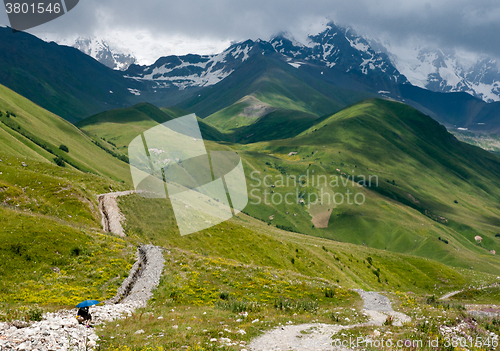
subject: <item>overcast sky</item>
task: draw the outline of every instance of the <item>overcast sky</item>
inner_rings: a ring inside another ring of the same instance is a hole
[[[500,58],[500,0],[435,0],[431,1],[411,0],[311,0],[307,1],[293,0],[183,0],[179,1],[161,0],[80,0],[79,4],[65,16],[31,30],[34,35],[56,38],[87,36],[105,37],[111,35],[122,38],[124,44],[131,40],[136,44],[143,38],[156,43],[159,50],[170,50],[178,55],[192,50],[204,53],[219,51],[230,41],[261,38],[266,40],[279,31],[288,31],[299,37],[308,31],[309,26],[327,17],[339,24],[353,26],[360,34],[389,39],[393,42],[405,43],[414,37],[444,48],[458,48],[477,53],[487,53]],[[0,23],[9,24],[5,12],[1,10]]]

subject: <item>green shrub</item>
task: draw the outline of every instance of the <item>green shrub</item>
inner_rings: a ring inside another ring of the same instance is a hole
[[[229,293],[227,292],[222,292],[219,294],[219,298],[222,300],[228,300],[229,298]]]
[[[54,158],[54,160],[57,165],[61,167],[65,167],[66,162],[65,161],[62,157],[58,156],[56,156],[58,157]]]
[[[389,314],[383,324],[383,325],[388,326],[392,326],[394,321],[392,316],[390,315]]]
[[[258,312],[260,309],[260,305],[256,302],[249,301],[243,300],[239,300],[231,298],[227,300],[222,300],[215,303],[215,306],[221,309],[230,311],[234,313],[247,312]]]
[[[316,301],[306,300],[298,300],[280,297],[275,299],[274,306],[276,309],[284,311],[304,311],[308,312],[313,313],[317,311],[319,307],[318,303]]]
[[[437,299],[435,295],[433,295],[429,297],[428,296],[426,300],[427,304],[433,304],[437,303]]]
[[[33,305],[28,309],[27,314],[28,319],[32,321],[42,321],[43,311],[38,305]]]
[[[440,237],[438,237],[438,239],[446,244],[449,244],[448,240],[444,239],[443,239]]]
[[[81,254],[82,250],[78,247],[75,247],[71,249],[71,255],[74,256],[79,256]]]
[[[333,298],[335,296],[335,292],[334,289],[330,288],[325,288],[324,291],[325,297],[329,298]]]
[[[63,144],[62,143],[59,147],[59,149],[67,153],[69,153],[69,150],[67,146]]]
[[[177,291],[175,291],[175,290],[171,292],[169,296],[172,300],[177,301],[181,298],[182,294]]]

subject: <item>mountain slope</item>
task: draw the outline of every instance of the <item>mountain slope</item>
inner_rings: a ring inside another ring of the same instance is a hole
[[[451,128],[465,128],[473,131],[491,133],[496,133],[500,131],[500,102],[487,103],[464,92],[456,93],[439,93],[407,84],[399,86],[400,95],[404,102],[433,117],[433,118]]]
[[[74,305],[90,296],[104,300],[113,296],[121,282],[117,277],[127,275],[135,250],[118,239],[100,234],[101,220],[97,195],[111,191],[127,190],[131,182],[129,166],[101,149],[72,124],[38,106],[5,87],[0,85],[0,217],[2,221],[0,228],[0,299],[2,314],[4,303],[62,306]],[[54,159],[58,156],[65,160],[64,166],[57,166]],[[68,152],[61,150],[60,145],[66,145]]]
[[[141,103],[129,108],[117,109],[106,111],[84,119],[77,123],[78,127],[87,134],[97,140],[102,140],[112,145],[116,151],[126,155],[128,154],[128,145],[134,138],[145,131],[169,120],[190,114],[189,112],[176,108],[169,108],[160,109],[148,103]],[[210,140],[218,140],[223,141],[227,139],[223,134],[216,129],[199,120],[200,129],[205,139]]]
[[[127,164],[114,157],[96,145],[85,135],[73,125],[65,120],[45,110],[0,84],[0,108],[2,112],[0,128],[4,137],[1,141],[2,145],[2,152],[18,156],[30,157],[39,161],[54,163],[54,158],[59,156],[67,161],[67,167],[73,167],[88,172],[126,182],[130,182],[130,173]],[[70,151],[66,152],[59,148],[64,144]]]
[[[119,73],[108,68],[76,49],[51,43],[47,43],[29,34],[23,32],[13,33],[10,28],[0,28],[0,83],[6,86],[52,112],[70,121],[76,121],[82,118],[103,110],[125,106],[129,104],[128,99],[134,96],[128,89],[140,88],[140,83],[126,79]]]
[[[500,214],[497,204],[500,199],[500,192],[496,185],[500,177],[500,158],[478,148],[459,142],[434,120],[401,103],[379,100],[371,100],[354,105],[321,121],[295,138],[243,146],[240,153],[254,172],[248,181],[252,199],[245,212],[270,223],[305,233],[397,252],[412,253],[464,268],[472,266],[483,271],[498,271],[498,259],[488,251],[500,249],[500,241],[497,237]],[[482,236],[481,244],[476,243],[475,236]]]
[[[220,83],[208,89],[198,96],[178,105],[182,108],[197,113],[202,119],[236,102],[245,96],[252,95],[261,101],[275,107],[299,110],[316,114],[322,114],[339,109],[343,106],[338,102],[330,99],[313,89],[290,73],[287,67],[283,67],[276,61],[262,55],[252,57],[230,76]]]

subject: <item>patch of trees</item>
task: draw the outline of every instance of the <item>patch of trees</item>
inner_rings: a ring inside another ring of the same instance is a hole
[[[126,155],[117,153],[103,146],[99,141],[92,139],[92,142],[97,146],[109,154],[117,158],[126,163],[129,163],[129,159]]]
[[[449,244],[448,240],[444,239],[440,237],[438,237],[438,239],[446,244]]]
[[[9,118],[12,116],[13,117],[17,117],[15,113],[8,111],[6,111],[6,117]],[[3,114],[0,110],[0,117],[4,115]]]
[[[67,153],[69,153],[69,149],[66,145],[62,144],[59,146],[59,149]]]
[[[56,164],[57,165],[61,167],[65,167],[66,162],[62,157],[58,156],[57,157],[53,159]]]

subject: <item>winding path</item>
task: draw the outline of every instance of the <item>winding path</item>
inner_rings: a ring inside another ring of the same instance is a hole
[[[59,351],[93,349],[99,342],[99,337],[96,333],[94,328],[87,328],[83,325],[78,324],[75,318],[76,309],[68,309],[44,314],[42,321],[27,324],[17,327],[12,323],[0,323],[0,350],[18,350],[22,351],[39,350],[55,350]],[[103,305],[94,306],[90,308],[93,324],[97,325],[132,315],[135,309],[145,306],[152,295],[152,291],[159,283],[164,264],[163,248],[145,244],[137,249],[137,259],[128,276],[124,281],[115,296]],[[125,237],[121,223],[124,218],[120,211],[116,200],[117,196],[130,195],[133,191],[98,195],[99,205],[103,218],[103,227],[106,232],[110,232]]]
[[[468,289],[464,289],[456,291],[452,291],[452,292],[446,294],[439,298],[439,300],[446,300],[454,296],[467,290],[471,290],[470,288]],[[489,288],[495,287],[499,287],[500,285],[500,283],[494,283],[494,284],[483,286],[481,286],[477,288],[471,288],[474,290],[483,290]]]
[[[121,222],[125,219],[119,208],[116,200],[119,196],[123,196],[128,195],[135,193],[135,191],[131,191],[115,192],[97,195],[99,206],[100,211],[102,216],[102,222],[103,228],[105,232],[112,233],[125,238],[125,234]]]
[[[250,350],[261,351],[278,351],[282,350],[305,351],[328,351],[349,350],[345,348],[332,346],[333,336],[342,330],[366,326],[381,326],[386,320],[388,316],[392,316],[394,321],[393,325],[400,326],[411,321],[410,317],[402,313],[393,311],[391,304],[388,298],[375,292],[366,292],[362,290],[356,290],[364,300],[364,307],[363,312],[371,318],[368,322],[349,325],[334,325],[319,323],[312,323],[297,325],[282,326],[274,329],[253,340],[249,345]]]
[[[143,305],[146,305],[147,301],[152,295],[152,291],[159,283],[164,264],[163,252],[163,248],[151,245],[143,245],[137,249],[136,254],[137,258],[129,273],[128,277],[124,281],[114,297],[104,303],[108,305],[123,303],[127,303],[138,302]],[[117,198],[135,193],[132,189],[131,191],[114,192],[105,194],[101,194],[97,196],[102,216],[103,231],[126,237],[121,222],[125,219],[118,206]]]

